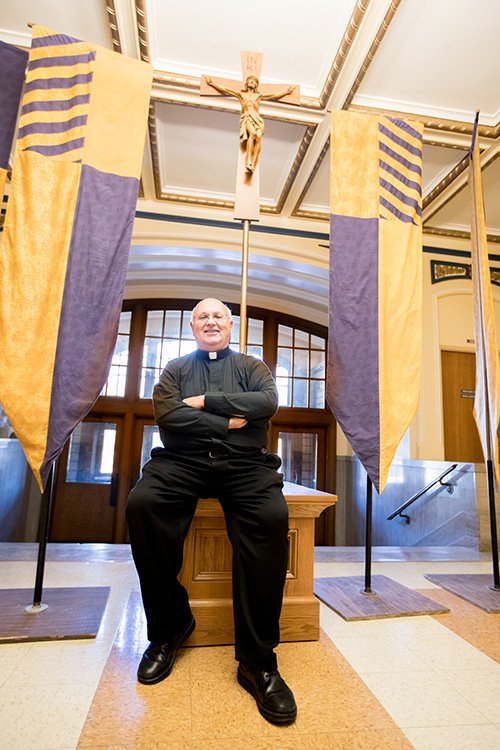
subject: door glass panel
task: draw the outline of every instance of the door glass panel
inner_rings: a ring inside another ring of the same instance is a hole
[[[66,478],[67,482],[111,484],[116,436],[116,423],[88,422],[81,422],[71,436]]]
[[[159,431],[157,425],[144,425],[141,455],[141,476],[142,474],[142,468],[147,461],[149,460],[151,451],[154,447],[162,446]]]
[[[317,479],[318,437],[316,433],[278,432],[278,453],[282,460],[281,471],[284,477],[285,481],[316,489]]]

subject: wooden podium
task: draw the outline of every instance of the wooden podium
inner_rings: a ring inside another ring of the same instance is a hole
[[[184,563],[179,578],[188,591],[191,609],[196,620],[196,627],[185,646],[221,645],[234,643],[234,634],[232,600],[232,549],[226,532],[224,515],[217,499],[200,499],[199,504],[184,545]],[[331,494],[285,482],[284,493],[289,509],[289,558],[280,625],[281,641],[294,641],[317,640],[319,636],[319,602],[313,595],[314,561],[314,521],[323,510],[335,504],[337,497]]]

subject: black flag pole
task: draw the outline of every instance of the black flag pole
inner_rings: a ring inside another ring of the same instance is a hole
[[[366,505],[365,538],[365,588],[359,592],[366,595],[377,595],[371,588],[371,573],[372,551],[372,503],[373,485],[369,476],[367,474]]]
[[[32,606],[26,607],[27,612],[37,613],[46,609],[48,605],[42,603],[42,596],[46,554],[48,538],[53,486],[54,462],[50,469],[48,479],[44,490],[41,497],[41,503],[38,534],[38,543],[39,543],[37,564]]]
[[[493,471],[493,462],[489,458],[486,463],[487,467],[488,491],[489,504],[490,526],[492,552],[493,574],[494,582],[490,589],[496,591],[500,591],[500,580],[497,531],[495,501],[495,491]]]

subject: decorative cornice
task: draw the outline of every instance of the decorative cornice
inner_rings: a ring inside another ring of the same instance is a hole
[[[342,109],[347,109],[350,105],[380,45],[389,27],[402,0],[392,0],[391,4],[381,24],[369,50],[364,60],[348,95],[343,105]]]
[[[316,125],[309,125],[305,132],[298,150],[296,156],[277,203],[275,207],[261,206],[261,213],[271,213],[280,214],[287,199],[298,172],[302,164],[312,139],[317,127]]]
[[[311,211],[299,209],[300,210],[295,211],[292,215],[297,218],[302,218],[311,219],[316,221],[320,221],[329,222],[330,216],[328,213]]]
[[[470,232],[458,230],[444,229],[436,227],[429,227],[424,225],[423,230],[424,234],[431,236],[451,237],[453,238],[470,240],[471,236]],[[500,243],[500,235],[487,234],[487,241],[491,243]]]
[[[115,4],[114,0],[106,0],[106,9],[112,40],[113,46],[113,50],[119,53],[123,52],[122,51],[121,42],[118,28]]]
[[[455,179],[467,169],[469,162],[468,155],[465,155],[458,163],[425,197],[422,205],[424,209],[434,201],[447,187],[453,183]]]
[[[158,144],[157,137],[155,102],[151,98],[149,109],[148,122],[148,126],[152,165],[155,189],[155,195],[157,199],[161,199],[161,188],[159,164]]]
[[[140,50],[141,60],[150,63],[150,57],[149,40],[147,23],[146,0],[135,0],[135,7],[137,27]]]
[[[437,131],[459,133],[472,135],[474,123],[469,123],[441,118],[436,118],[400,111],[402,110],[390,110],[353,104],[349,104],[348,110],[366,114],[372,114],[394,118],[410,119],[422,123],[425,128]],[[500,121],[495,127],[490,126],[480,125],[478,130],[480,137],[495,139],[500,131]],[[431,139],[424,141],[430,145],[448,146],[449,144],[440,142],[438,137],[433,138],[431,133]],[[459,149],[460,146],[453,146]]]
[[[423,204],[423,208],[430,204],[448,187],[452,184],[455,179],[467,169],[469,161],[466,155],[450,172],[427,196]],[[427,226],[427,222],[439,211],[464,190],[468,184],[466,181],[442,203],[436,209],[431,215],[427,217],[423,225],[423,232],[431,234],[438,234],[442,231]],[[446,235],[470,239],[470,233],[458,231],[456,235],[454,230],[449,230],[444,232]],[[482,165],[481,169],[483,170],[490,166],[500,157],[500,153],[495,153],[492,157],[486,164]],[[487,240],[493,242],[499,242],[500,238],[496,235],[488,235]]]
[[[299,208],[313,181],[326,154],[328,153],[330,145],[330,137],[328,137],[318,158],[300,195],[292,212],[292,216],[303,217],[312,218],[318,218],[316,215],[312,216],[310,212],[302,212]]]
[[[320,95],[319,99],[311,99],[306,103],[301,100],[301,105],[316,109],[324,109],[327,105],[344,64],[347,58],[367,9],[369,4],[370,0],[358,0],[352,14],[347,27]]]

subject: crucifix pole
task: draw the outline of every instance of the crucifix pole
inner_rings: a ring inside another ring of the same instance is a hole
[[[249,242],[249,233],[250,221],[247,219],[243,219],[243,236],[242,259],[241,290],[240,317],[240,331],[239,344],[240,352],[246,353],[247,310],[248,266]]]
[[[290,86],[285,90],[269,84],[260,86],[259,81],[263,58],[263,53],[243,51],[241,55],[242,74],[243,82],[238,82],[226,79],[203,76],[201,80],[200,95],[214,95],[221,94],[235,97],[241,105],[241,112],[239,134],[239,148],[234,213],[233,219],[242,222],[243,234],[241,293],[240,316],[240,352],[246,352],[248,268],[249,248],[249,227],[251,221],[260,221],[260,162],[259,158],[264,127],[264,121],[259,112],[259,105],[262,100],[283,100],[295,104],[300,104],[300,92],[298,86]]]

